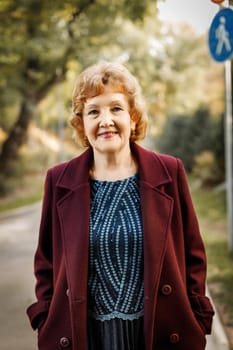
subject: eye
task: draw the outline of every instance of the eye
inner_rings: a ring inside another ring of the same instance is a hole
[[[97,116],[99,112],[97,111],[99,110],[93,109],[89,111],[88,110],[88,115],[93,116]]]
[[[119,106],[114,106],[112,109],[113,112],[118,112],[123,110],[123,108]]]

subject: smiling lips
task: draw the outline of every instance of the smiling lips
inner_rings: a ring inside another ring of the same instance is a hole
[[[107,139],[111,138],[117,134],[117,132],[115,131],[104,131],[99,133],[98,132],[98,137],[101,137]]]

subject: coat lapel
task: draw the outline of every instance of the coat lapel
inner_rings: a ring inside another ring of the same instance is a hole
[[[153,347],[154,327],[157,297],[161,273],[165,251],[167,239],[169,224],[172,214],[173,200],[167,197],[157,189],[153,189],[141,181],[140,185],[142,210],[144,241],[144,289],[145,287],[144,296],[144,323],[145,345],[145,349],[152,349]]]
[[[56,186],[61,189],[63,194],[57,203],[57,206],[60,222],[63,239],[63,243],[65,254],[70,291],[72,298],[75,299],[86,297],[86,285],[88,265],[89,226],[90,212],[90,197],[89,174],[89,170],[92,159],[92,154],[91,150],[88,150],[79,157],[74,159],[68,163],[62,175],[58,181]]]
[[[73,300],[74,299],[86,298],[86,284],[88,261],[89,232],[90,206],[90,194],[89,183],[81,185],[75,190],[70,192],[65,198],[65,199],[58,203],[58,209],[62,232],[63,238],[63,243],[65,254],[70,292]]]
[[[164,164],[156,154],[146,150],[134,145],[132,149],[139,164],[139,180],[143,224],[144,242],[144,282],[145,290],[144,295],[145,299],[144,306],[144,323],[145,343],[146,349],[152,349],[153,345],[154,324],[155,316],[156,303],[160,278],[166,246],[169,224],[171,220],[173,207],[173,199],[164,192],[164,185],[170,183],[172,180]]]

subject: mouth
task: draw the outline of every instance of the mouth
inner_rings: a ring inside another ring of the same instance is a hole
[[[98,137],[103,137],[101,138],[109,139],[113,137],[117,134],[119,134],[115,131],[105,131],[98,133]]]

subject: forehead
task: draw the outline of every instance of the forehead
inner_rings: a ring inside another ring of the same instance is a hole
[[[118,92],[106,91],[94,97],[87,98],[85,103],[85,107],[88,107],[94,105],[102,105],[115,103],[128,104],[127,98],[125,94]]]

